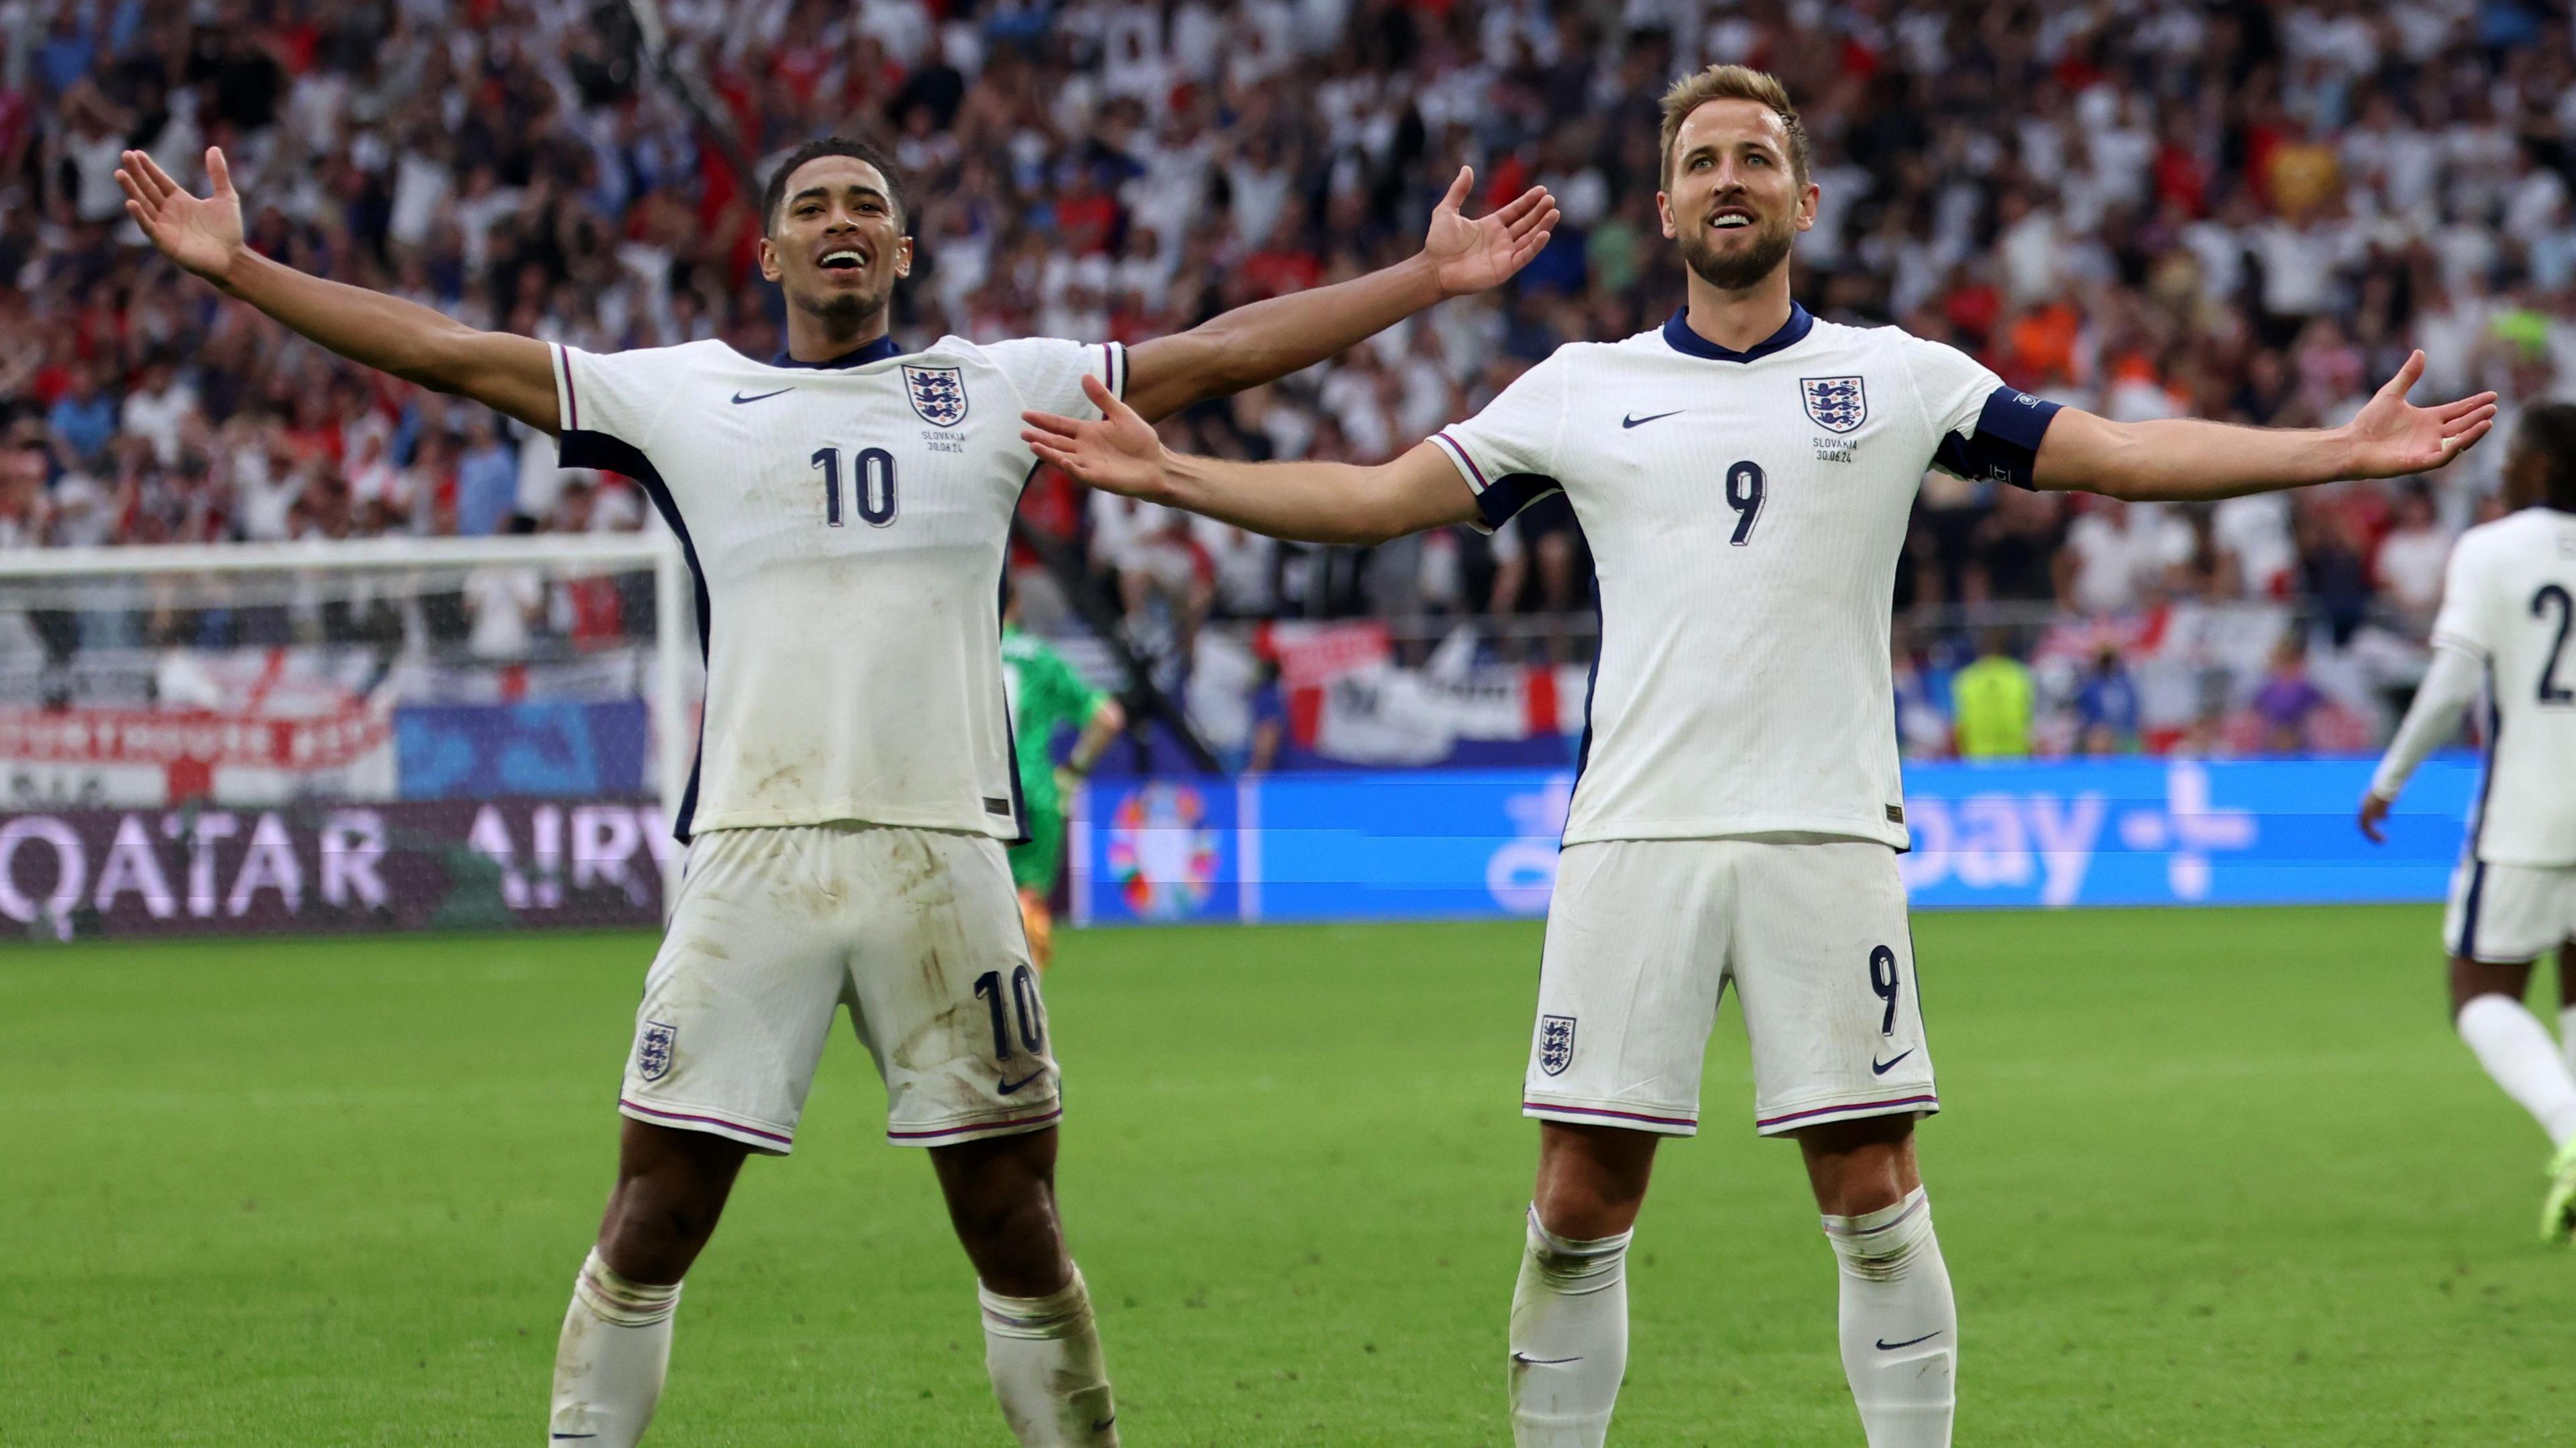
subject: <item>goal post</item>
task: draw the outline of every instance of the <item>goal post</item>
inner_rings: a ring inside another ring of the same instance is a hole
[[[680,852],[669,831],[691,772],[704,684],[695,581],[673,537],[647,531],[0,551],[0,927],[56,936],[657,923],[676,884]]]

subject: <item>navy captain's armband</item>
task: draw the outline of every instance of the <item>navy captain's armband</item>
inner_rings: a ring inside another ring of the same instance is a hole
[[[2035,463],[2040,444],[2061,404],[2001,385],[1988,396],[1972,431],[1966,435],[1945,434],[1936,450],[1934,464],[1964,479],[2005,483],[2026,489],[2034,487]]]

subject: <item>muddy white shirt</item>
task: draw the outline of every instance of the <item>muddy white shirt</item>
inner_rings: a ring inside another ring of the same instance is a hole
[[[1817,320],[1796,306],[1780,332],[1744,353],[1699,338],[1679,312],[1662,328],[1614,343],[1566,345],[1518,379],[1476,417],[1434,435],[1476,494],[1488,528],[1553,491],[1567,494],[1595,557],[1601,628],[1579,775],[1563,841],[1814,833],[1906,846],[1889,657],[1893,578],[1920,480],[1929,468],[2024,486],[2056,405],[2014,390],[1964,353],[1890,328],[1861,329]]]
[[[1096,417],[1080,387],[1086,373],[1123,392],[1127,360],[1120,346],[1031,339],[981,346],[950,335],[923,352],[902,355],[886,340],[818,367],[757,362],[714,340],[605,355],[556,346],[561,465],[611,469],[637,478],[679,539],[692,573],[709,677],[697,765],[678,815],[677,832],[851,821],[977,832],[1012,840],[1024,832],[999,649],[999,589],[1012,513],[1036,460],[1019,437],[1023,409]]]

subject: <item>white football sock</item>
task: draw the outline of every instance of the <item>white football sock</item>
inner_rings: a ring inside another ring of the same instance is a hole
[[[1840,1338],[1846,1373],[1871,1448],[1948,1448],[1952,1435],[1957,1324],[1955,1303],[1923,1188],[1917,1187],[1895,1205],[1857,1217],[1825,1216],[1820,1220],[1840,1263]]]
[[[2563,1006],[2560,1015],[2560,1042],[2562,1053],[2572,1075],[2576,1075],[2576,1005]]]
[[[2546,1030],[2520,1001],[2494,993],[2477,995],[2460,1009],[2455,1027],[2493,1080],[2540,1123],[2554,1147],[2563,1147],[2576,1136],[2576,1078]]]
[[[988,1373],[1007,1422],[1023,1448],[1116,1448],[1115,1411],[1091,1304],[1078,1269],[1068,1286],[1040,1299],[1007,1297],[978,1285],[987,1349]]]
[[[633,1448],[654,1413],[665,1378],[672,1332],[671,1321],[682,1287],[633,1282],[610,1269],[594,1248],[581,1268],[559,1341],[550,1420],[550,1443],[578,1440],[588,1448]]]
[[[1601,1448],[1626,1366],[1628,1332],[1624,1263],[1633,1232],[1584,1242],[1556,1237],[1541,1225],[1533,1206],[1510,1316],[1509,1396],[1516,1448]]]

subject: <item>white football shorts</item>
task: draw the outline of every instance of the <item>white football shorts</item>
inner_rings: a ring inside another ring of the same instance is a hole
[[[1623,840],[1572,845],[1563,850],[1544,943],[1537,1021],[1524,1088],[1525,1116],[1689,1136],[1697,1131],[1704,1054],[1723,992],[1731,982],[1740,997],[1754,1070],[1756,1130],[1770,1136],[1838,1120],[1939,1110],[1921,1015],[1905,895],[1892,848],[1875,842],[1811,836],[1769,836],[1747,839]]]
[[[900,1145],[939,1145],[1042,1129],[1060,1118],[1058,1074],[1017,898],[1001,842],[979,834],[850,824],[718,830],[696,837],[666,936],[648,975],[620,1100],[621,1113],[640,1121],[717,1133],[776,1155],[788,1152],[837,1006],[847,1005],[854,1032],[875,1060],[888,1094],[888,1137]]]
[[[2489,863],[2464,858],[2453,874],[2443,938],[2451,955],[2492,963],[2528,962],[2576,938],[2576,866],[2544,867]]]

